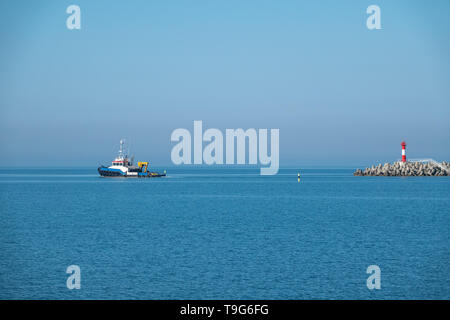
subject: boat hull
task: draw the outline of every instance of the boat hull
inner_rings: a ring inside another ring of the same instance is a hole
[[[163,177],[167,175],[165,173],[151,172],[147,172],[131,173],[129,174],[125,173],[119,169],[113,169],[106,167],[103,166],[98,168],[98,171],[101,177],[117,177],[138,178],[150,178]]]
[[[105,167],[99,167],[98,170],[100,176],[107,177],[125,177],[124,173],[121,170],[117,169],[112,169]]]

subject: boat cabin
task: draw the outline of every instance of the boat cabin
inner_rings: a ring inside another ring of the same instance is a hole
[[[112,163],[113,166],[129,166],[132,164],[127,160],[114,160]]]

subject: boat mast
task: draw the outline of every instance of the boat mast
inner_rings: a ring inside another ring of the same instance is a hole
[[[124,148],[125,140],[123,139],[121,139],[120,142],[119,158],[119,159],[123,160],[125,158],[124,153]]]

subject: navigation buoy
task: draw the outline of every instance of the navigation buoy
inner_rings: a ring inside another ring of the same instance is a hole
[[[401,144],[402,148],[402,162],[406,162],[406,144],[403,140]]]

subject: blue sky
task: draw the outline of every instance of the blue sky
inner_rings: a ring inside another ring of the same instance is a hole
[[[407,140],[407,156],[450,161],[450,34],[450,1],[214,1],[43,1],[2,1],[0,5],[0,135],[1,165],[70,165],[93,166],[110,161],[117,154],[119,138],[126,137],[138,159],[161,165],[170,165],[170,133],[177,128],[186,128],[193,132],[193,120],[202,120],[204,128],[276,128],[280,128],[280,165],[357,165],[398,160],[401,153],[400,141]],[[81,7],[81,30],[67,30],[66,25],[66,7],[75,3]],[[368,30],[366,8],[372,4],[380,5],[382,30]]]

